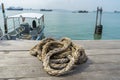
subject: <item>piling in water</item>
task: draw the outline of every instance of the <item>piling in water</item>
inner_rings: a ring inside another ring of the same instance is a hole
[[[101,24],[102,16],[102,8],[97,7],[96,20],[95,30],[94,34],[98,34],[101,35],[102,33],[103,25]]]
[[[96,40],[97,39],[101,39],[102,38],[102,34],[103,26],[101,23],[102,17],[102,8],[97,7],[96,18],[95,30],[94,35],[94,39]]]

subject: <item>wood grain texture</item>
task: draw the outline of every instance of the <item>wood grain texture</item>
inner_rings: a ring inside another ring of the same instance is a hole
[[[70,73],[63,76],[57,77],[51,76],[46,73],[42,68],[42,63],[35,57],[30,55],[29,52],[30,48],[31,48],[39,42],[40,41],[31,41],[23,40],[25,41],[20,40],[18,41],[0,41],[0,80],[69,80],[67,79],[72,80],[120,80],[120,40],[74,40],[72,41],[78,45],[82,45],[85,49],[85,51],[88,57],[88,61],[84,64],[78,66],[71,72]]]

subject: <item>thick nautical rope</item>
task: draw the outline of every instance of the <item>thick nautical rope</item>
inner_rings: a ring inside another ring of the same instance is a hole
[[[81,64],[87,61],[87,57],[85,53],[85,50],[80,46],[75,45],[69,38],[64,38],[59,41],[56,40],[51,38],[46,38],[48,39],[44,39],[39,42],[40,43],[36,45],[30,50],[30,54],[34,56],[37,56],[39,60],[41,60],[43,64],[43,69],[49,74],[54,76],[58,76],[64,74],[68,72],[76,65]]]

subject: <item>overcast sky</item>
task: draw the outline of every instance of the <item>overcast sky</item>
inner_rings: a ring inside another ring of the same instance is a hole
[[[0,1],[4,3],[5,7],[6,8],[10,6],[14,6],[17,7],[19,6],[25,8],[32,8],[37,9],[46,8],[51,9],[49,8],[54,9],[60,9],[75,10],[89,10],[91,11],[96,10],[97,5],[98,6],[102,6],[103,8],[103,10],[108,11],[119,10],[120,12],[120,0],[0,0]]]

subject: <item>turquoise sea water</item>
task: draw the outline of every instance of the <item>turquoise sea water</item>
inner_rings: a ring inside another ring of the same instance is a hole
[[[23,11],[6,11],[6,15],[13,15],[18,13],[29,12],[34,12],[41,13],[45,15],[45,30],[44,32],[46,37],[53,37],[58,39],[62,37],[69,37],[74,40],[93,40],[94,38],[94,34],[95,24],[96,14],[95,12],[85,13],[74,13],[67,11],[59,11],[45,12],[25,10]],[[102,20],[103,30],[102,36],[101,39],[104,40],[113,40],[113,39],[115,40],[120,39],[120,13],[107,12],[103,12]],[[3,30],[3,24],[2,11],[0,14],[0,26]]]

